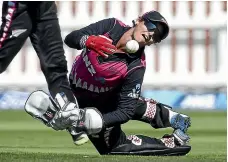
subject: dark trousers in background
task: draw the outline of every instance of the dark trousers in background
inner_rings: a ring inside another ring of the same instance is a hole
[[[41,2],[35,1],[31,2],[16,2],[4,1],[2,8],[2,23],[0,33],[0,73],[4,72],[10,63],[22,47],[28,37],[29,37],[34,48],[40,60],[41,69],[45,76],[48,86],[50,92],[53,98],[59,92],[64,92],[68,98],[72,102],[76,102],[71,91],[67,77],[67,64],[66,59],[64,53],[63,44],[61,36],[60,28],[57,16],[57,10],[56,5],[54,1]]]

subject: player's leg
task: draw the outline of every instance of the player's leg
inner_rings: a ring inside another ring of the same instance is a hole
[[[23,45],[29,35],[31,31],[32,26],[31,19],[28,14],[27,11],[28,9],[27,2],[8,1],[4,1],[3,3],[2,10],[2,21],[0,33],[0,73],[4,72],[10,63],[19,51]]]
[[[60,92],[64,92],[70,102],[76,102],[68,82],[67,74],[68,72],[67,67],[67,63],[66,58],[64,54],[63,43],[59,24],[57,16],[57,10],[56,5],[54,1],[44,1],[40,2],[30,2],[30,8],[38,8],[35,10],[30,12],[30,14],[34,19],[34,27],[30,37],[32,44],[37,53],[40,60],[41,69],[45,76],[51,96],[55,97],[56,94]]]
[[[58,104],[53,104],[53,100],[51,103],[47,94],[40,92],[32,94],[26,103],[25,109],[30,115],[43,121],[47,125],[57,130],[62,130],[70,126],[76,126],[80,130],[84,131],[89,134],[90,139],[100,154],[105,155],[111,154],[134,155],[186,155],[190,151],[191,147],[186,145],[189,139],[189,137],[183,133],[180,129],[175,130],[173,134],[164,136],[160,139],[153,138],[140,135],[135,136],[135,135],[127,137],[121,129],[120,125],[108,128],[104,128],[104,125],[101,113],[97,109],[91,108],[79,109],[74,107],[75,104],[71,105],[67,105],[68,103],[64,103],[60,93],[57,99]],[[59,109],[63,111],[55,111],[57,106],[53,105],[62,105]],[[65,107],[67,109],[60,109]],[[52,115],[50,114],[57,114],[58,115]]]
[[[89,137],[91,141],[97,150],[101,155],[105,155],[110,154],[111,151],[118,146],[126,142],[126,137],[125,133],[121,130],[121,126],[119,125],[117,126],[103,129],[102,131],[97,134],[91,135],[89,135]]]
[[[141,135],[134,135],[126,136],[124,132],[122,131],[120,126],[114,126],[116,127],[107,128],[101,131],[99,134],[91,135],[89,137],[92,142],[98,151],[101,155],[152,155],[150,156],[158,155],[162,156],[169,155],[186,155],[191,149],[191,147],[186,145],[186,143],[189,139],[189,137],[184,134],[183,135],[181,131],[176,130],[173,134],[169,135],[165,135],[160,139],[150,137]]]
[[[41,68],[45,76],[48,86],[50,93],[54,98],[58,92],[63,92],[66,94],[67,98],[70,102],[76,102],[68,82],[67,74],[68,70],[67,69],[67,62],[64,53],[63,45],[60,28],[57,16],[57,9],[54,1],[42,2],[32,2],[30,6],[34,5],[38,6],[39,12],[31,12],[30,14],[36,18],[34,25],[35,26],[30,37],[32,43],[37,53],[40,60]],[[88,139],[85,133],[81,134],[74,132],[76,131],[68,130],[69,134],[70,133],[75,144],[82,144],[88,141]]]
[[[173,111],[170,106],[160,103],[157,102],[151,99],[148,99],[140,98],[138,106],[136,108],[136,113],[134,118],[132,119],[143,121],[152,125],[152,127],[157,128],[162,128],[171,127],[175,129],[173,130],[179,129],[184,132],[186,132],[188,128],[189,126],[190,128],[191,122],[190,117],[186,115]]]
[[[173,134],[169,135],[165,135],[161,138],[159,139],[151,137],[140,135],[131,135],[127,137],[127,141],[123,144],[120,145],[112,150],[109,154],[114,155],[137,155],[158,156],[177,156],[186,155],[191,150],[191,146],[185,145],[180,144],[183,143],[187,140],[188,140],[188,136],[183,135],[183,139],[181,139],[177,136],[178,132],[176,134],[177,129]]]

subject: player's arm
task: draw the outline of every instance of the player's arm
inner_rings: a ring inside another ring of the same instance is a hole
[[[105,19],[89,25],[85,27],[78,30],[73,31],[69,34],[66,37],[64,41],[66,45],[67,45],[72,48],[76,48],[76,49],[80,50],[84,48],[86,44],[86,39],[87,41],[88,37],[93,35],[95,36],[102,35],[110,31],[113,27],[116,21],[116,19],[114,18],[108,18],[110,19]]]
[[[133,70],[132,72],[128,73],[126,78],[122,86],[118,101],[117,108],[115,111],[108,113],[103,115],[104,122],[106,127],[110,127],[115,125],[118,124],[122,124],[127,122],[132,119],[133,120],[138,120],[143,121],[150,124],[155,128],[159,128],[170,127],[169,116],[169,109],[168,111],[169,106],[158,102],[153,100],[154,99],[145,99],[141,97],[140,98],[141,91],[141,87],[143,80],[145,69],[146,68],[142,67],[141,68]]]
[[[125,123],[131,119],[132,119],[135,114],[135,109],[137,104],[138,105],[140,93],[141,93],[141,86],[142,84],[145,71],[145,68],[143,67],[136,69],[128,73],[122,86],[121,90],[119,94],[118,104],[117,105],[117,109],[114,111],[103,115],[104,122],[106,127],[110,127],[115,125],[117,124],[121,124]]]

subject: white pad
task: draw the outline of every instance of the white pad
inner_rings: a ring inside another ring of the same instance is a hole
[[[80,113],[79,114],[80,110],[76,108],[74,103],[66,103],[59,93],[58,95],[57,93],[55,100],[54,100],[48,95],[44,92],[42,91],[35,91],[29,96],[25,104],[25,111],[33,117],[39,120],[40,120],[49,127],[51,127],[56,130],[63,130],[71,126],[78,121]]]
[[[99,111],[95,108],[87,108],[85,111],[85,122],[84,124],[86,128],[88,134],[96,134],[100,132],[102,130],[103,126],[103,120],[102,116]]]
[[[44,114],[48,111],[46,110],[51,109],[53,113],[54,112],[58,111],[56,109],[51,102],[50,99],[49,95],[42,91],[36,91],[32,93],[31,93],[26,102],[24,107],[26,112],[32,116],[33,117],[41,120],[46,124],[48,121],[48,119],[44,117]],[[49,117],[52,118],[53,118],[55,114],[52,114],[50,111]]]
[[[103,124],[103,120],[102,116],[99,111],[95,108],[87,108],[83,110],[78,109],[76,104],[72,103],[66,103],[58,93],[56,96],[54,101],[49,95],[42,91],[35,91],[29,96],[25,104],[25,111],[33,117],[40,120],[46,124],[47,126],[51,127],[56,130],[62,130],[68,128],[72,126],[78,127],[77,123],[79,125],[81,120],[88,134],[94,134],[98,133],[102,130]],[[83,117],[84,115],[84,119],[82,119]]]

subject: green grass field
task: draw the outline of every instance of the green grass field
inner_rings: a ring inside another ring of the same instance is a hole
[[[227,121],[226,112],[203,112],[205,111],[196,112],[186,111],[184,112],[192,117],[192,125],[189,130],[189,134],[191,137],[191,141],[192,151],[187,156],[177,157],[152,157],[147,156],[143,157],[135,156],[100,156],[90,142],[82,146],[76,146],[72,143],[70,135],[64,131],[57,132],[49,128],[47,128],[39,122],[33,119],[23,111],[0,111],[0,162],[10,161],[23,162],[28,161],[35,162],[39,161],[46,162],[64,162],[62,161],[73,162],[79,161],[88,162],[106,162],[113,161],[134,162],[138,161],[143,162],[188,162],[192,161],[197,162],[203,161],[207,162],[214,161],[220,162],[227,161],[227,152],[226,148],[227,144]],[[143,134],[151,136],[160,137],[166,133],[170,133],[172,129],[165,129],[155,130],[148,125],[140,122],[133,121],[124,125],[123,128],[127,134]]]

